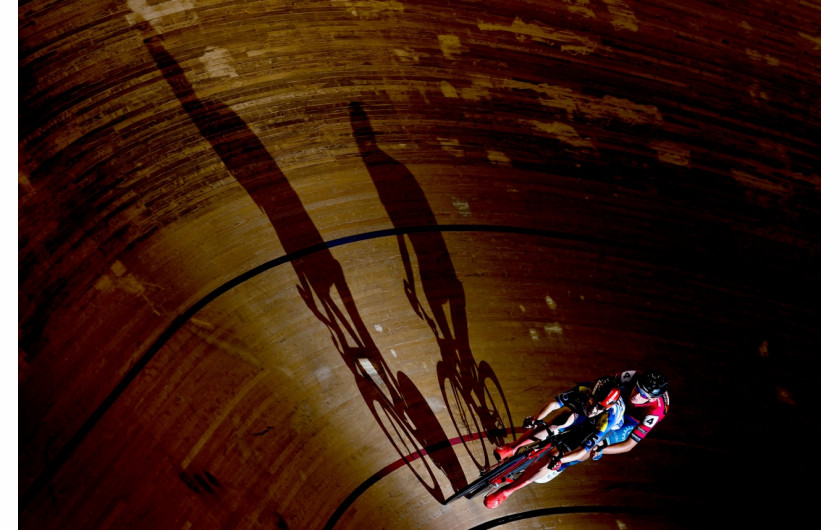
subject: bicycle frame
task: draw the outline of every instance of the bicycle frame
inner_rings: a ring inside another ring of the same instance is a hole
[[[468,485],[443,502],[444,505],[463,497],[470,499],[483,491],[492,484],[494,480],[499,479],[504,480],[504,478],[521,472],[555,446],[563,453],[571,450],[563,440],[569,432],[568,428],[553,432],[543,420],[535,420],[535,424],[549,433],[545,440],[540,440],[521,449],[514,455],[482,471],[478,479]]]

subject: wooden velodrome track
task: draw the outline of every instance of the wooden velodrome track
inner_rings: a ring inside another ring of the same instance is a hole
[[[33,0],[19,4],[19,526],[27,529],[400,528],[707,528],[804,526],[819,510],[818,457],[811,456],[820,428],[820,5],[817,0],[720,2],[692,0],[436,1]],[[578,465],[547,485],[531,485],[491,512],[477,499],[441,504],[492,460],[491,448],[558,391],[601,374],[657,367],[671,378],[671,413],[634,452]]]

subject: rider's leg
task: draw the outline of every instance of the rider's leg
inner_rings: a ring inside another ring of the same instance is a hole
[[[511,443],[505,444],[495,449],[494,452],[499,459],[507,458],[511,456],[522,446],[543,440],[547,437],[547,432],[543,429],[529,429],[515,441]]]
[[[485,498],[485,506],[492,509],[497,507],[509,497],[513,492],[526,486],[547,476],[551,471],[548,465],[553,451],[546,453],[541,457],[533,461],[513,483],[498,489]]]

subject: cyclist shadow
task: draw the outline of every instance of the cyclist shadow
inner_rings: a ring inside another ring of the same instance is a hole
[[[299,280],[298,290],[306,305],[327,328],[338,351],[352,373],[361,395],[385,434],[423,486],[441,503],[445,497],[428,461],[443,471],[456,491],[466,484],[464,473],[440,423],[414,383],[403,373],[392,374],[362,320],[339,263],[333,256],[293,188],[268,151],[244,120],[227,106],[217,100],[200,100],[182,69],[165,47],[163,39],[147,22],[135,25],[144,35],[144,44],[186,112],[233,176],[268,217]]]
[[[349,106],[353,133],[365,164],[385,209],[397,231],[397,240],[405,272],[404,289],[410,304],[419,317],[425,321],[436,336],[442,359],[437,365],[438,380],[450,417],[472,460],[478,468],[489,466],[492,448],[483,443],[486,438],[492,445],[502,445],[507,431],[505,419],[513,430],[512,417],[497,377],[488,363],[483,361],[477,365],[469,344],[465,294],[462,283],[458,278],[444,239],[425,194],[414,176],[405,166],[388,155],[377,145],[375,133],[361,102],[351,102]],[[410,243],[428,310],[420,300],[413,270]],[[479,433],[483,441],[478,446],[466,443],[471,433]]]

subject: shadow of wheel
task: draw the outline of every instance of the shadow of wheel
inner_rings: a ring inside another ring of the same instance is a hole
[[[419,481],[438,501],[442,502],[444,497],[441,487],[434,475],[425,455],[420,451],[424,448],[417,443],[417,439],[389,401],[383,397],[375,397],[367,403],[377,422],[407,466]],[[418,465],[418,461],[423,465]]]
[[[479,420],[477,408],[472,399],[472,393],[463,389],[452,367],[441,362],[438,366],[438,374],[442,395],[454,427],[463,444],[464,448],[477,468],[484,469],[490,465],[489,454],[483,442],[479,444],[473,444],[467,443],[473,440],[472,433],[478,433],[480,439],[484,439],[483,427]],[[476,449],[477,445],[481,448],[480,454]]]
[[[515,429],[511,413],[496,375],[488,363],[482,360],[479,365],[478,376],[482,390],[482,409],[484,413],[481,419],[488,440],[495,446],[504,445],[508,433],[512,442],[515,438]],[[507,425],[504,423],[507,418]]]

